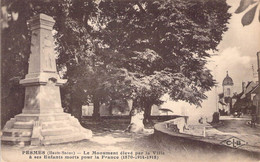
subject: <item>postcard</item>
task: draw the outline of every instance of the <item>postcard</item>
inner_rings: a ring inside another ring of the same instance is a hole
[[[259,108],[260,52],[260,28],[259,1],[249,0],[173,0],[134,0],[130,1],[108,0],[58,0],[19,1],[11,0],[3,0],[1,7],[1,157],[2,162],[18,162],[99,161],[125,161],[138,162],[155,161],[160,162],[171,161],[260,161],[260,112]]]

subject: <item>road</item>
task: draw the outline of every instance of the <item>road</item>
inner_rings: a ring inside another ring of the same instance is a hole
[[[218,130],[224,132],[232,132],[240,134],[247,134],[260,136],[260,131],[259,127],[255,127],[251,128],[249,124],[248,126],[248,121],[250,121],[250,117],[248,116],[244,116],[246,117],[239,118],[227,117],[223,117],[222,119],[223,125],[219,127],[217,127]]]
[[[248,143],[247,146],[243,146],[246,147],[250,147],[255,148],[259,150],[260,148],[260,129],[259,125],[255,127],[251,127],[248,123],[250,120],[250,116],[245,116],[241,118],[225,117],[223,117],[221,121],[223,122],[223,125],[215,128],[218,130],[224,133],[228,133],[245,141]]]

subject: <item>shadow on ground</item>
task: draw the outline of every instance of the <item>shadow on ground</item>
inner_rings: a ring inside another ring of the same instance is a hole
[[[5,161],[17,161],[18,158],[20,162],[28,162],[28,155],[23,155],[21,151],[28,150],[37,151],[42,150],[47,151],[68,151],[75,152],[76,155],[82,155],[84,151],[92,153],[93,152],[111,152],[111,151],[120,153],[121,151],[130,152],[138,152],[136,151],[145,152],[149,152],[153,155],[153,151],[160,152],[159,159],[155,161],[177,161],[181,160],[190,161],[213,161],[234,160],[234,156],[236,161],[242,161],[246,160],[251,161],[253,160],[249,157],[243,157],[239,155],[235,157],[236,155],[221,151],[211,152],[204,148],[193,147],[192,143],[186,143],[184,144],[174,140],[175,139],[167,139],[160,141],[151,133],[141,134],[136,134],[128,133],[124,131],[127,127],[129,123],[129,119],[118,120],[108,119],[96,121],[90,120],[83,120],[82,124],[84,127],[93,131],[93,138],[89,140],[85,140],[77,142],[60,144],[59,145],[37,146],[32,146],[22,147],[2,145],[2,156]],[[68,161],[76,161],[75,159],[65,160]],[[146,161],[138,159],[139,160],[130,160],[133,161]],[[48,160],[44,159],[43,161],[55,161],[53,160]],[[150,159],[149,161],[154,161]],[[167,141],[170,140],[171,142]]]

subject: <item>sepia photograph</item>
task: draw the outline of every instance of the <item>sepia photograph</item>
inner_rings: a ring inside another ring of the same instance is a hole
[[[0,132],[1,140],[1,162],[75,162],[79,161],[100,162],[112,161],[141,162],[163,162],[186,161],[199,162],[260,161],[260,0],[1,0],[1,31],[0,35],[1,85],[1,127]]]

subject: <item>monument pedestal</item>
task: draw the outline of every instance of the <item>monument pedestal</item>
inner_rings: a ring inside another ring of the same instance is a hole
[[[61,104],[60,90],[59,86],[65,83],[65,81],[61,79],[57,73],[54,52],[52,32],[52,28],[54,24],[54,20],[50,17],[44,14],[40,14],[31,19],[29,23],[32,33],[32,41],[30,58],[29,63],[29,71],[25,78],[19,82],[26,87],[25,92],[25,99],[24,108],[21,114],[18,114],[7,122],[3,130],[2,143],[28,145],[43,145],[63,143],[77,141],[91,138],[92,132],[82,127],[77,119],[70,115],[71,114],[64,113]]]
[[[63,143],[69,142],[78,141],[91,138],[92,132],[82,127],[76,118],[73,117],[69,114],[61,112],[63,113],[51,113],[41,114],[24,114],[26,113],[19,114],[7,122],[3,130],[2,141],[3,144],[36,145],[43,145]]]

